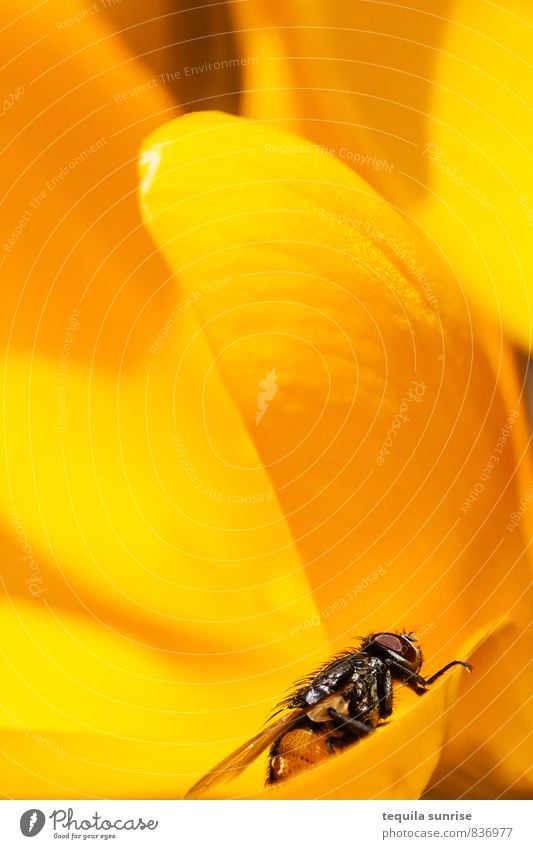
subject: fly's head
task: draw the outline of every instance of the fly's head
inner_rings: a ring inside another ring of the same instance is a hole
[[[361,648],[368,655],[376,657],[390,665],[392,678],[403,679],[402,672],[409,673],[418,673],[422,665],[422,650],[416,645],[417,639],[410,633],[379,632],[370,635],[364,639]]]

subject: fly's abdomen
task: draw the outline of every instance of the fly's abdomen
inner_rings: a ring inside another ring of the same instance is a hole
[[[313,727],[311,723],[303,723],[300,727],[293,728],[280,737],[271,748],[270,753],[267,783],[276,783],[291,778],[327,757],[332,753],[328,745],[329,733],[325,725]]]

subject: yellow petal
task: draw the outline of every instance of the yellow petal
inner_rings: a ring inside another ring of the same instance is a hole
[[[477,0],[458,0],[444,10],[425,3],[404,6],[387,3],[274,3],[256,0],[235,7],[243,51],[260,57],[245,68],[246,115],[280,122],[327,146],[359,172],[435,238],[478,306],[505,326],[523,346],[530,346],[532,337],[533,269],[532,232],[533,222],[533,172],[527,142],[530,132],[532,77],[529,56],[531,5],[519,0],[500,8]]]
[[[292,622],[314,618],[316,611],[300,564],[267,477],[216,374],[207,380],[205,342],[196,329],[188,339],[167,340],[167,354],[183,360],[171,378],[163,351],[132,376],[92,374],[70,364],[65,374],[66,412],[58,433],[58,364],[39,361],[31,369],[11,358],[4,395],[8,411],[5,432],[7,455],[0,492],[5,535],[3,580],[7,606],[14,609],[5,627],[11,641],[3,653],[2,673],[6,686],[1,700],[6,710],[40,735],[82,734],[80,746],[87,748],[87,735],[93,735],[100,756],[98,775],[121,761],[108,738],[124,732],[133,759],[139,741],[159,735],[172,744],[187,738],[187,744],[173,750],[174,764],[167,783],[168,752],[162,769],[154,745],[140,750],[135,776],[118,773],[105,785],[113,796],[129,795],[125,788],[141,788],[143,775],[150,775],[166,796],[172,780],[178,795],[243,728],[255,732],[288,682],[307,671],[309,653],[325,639],[319,626],[311,637],[291,635]],[[230,470],[197,430],[204,410],[208,437],[231,441],[232,455],[251,471]],[[43,772],[34,765],[34,796],[42,781],[59,782],[63,762],[42,749]],[[95,777],[87,776],[81,771],[69,786],[73,795],[93,794]],[[19,794],[17,774],[9,771],[3,782],[13,795]],[[20,751],[20,764],[27,769],[26,749]],[[32,673],[37,645],[39,673]],[[154,780],[160,770],[164,785]],[[208,734],[203,723],[210,716]]]
[[[476,650],[470,659],[476,673],[466,683],[464,694],[451,713],[449,731],[449,741],[426,794],[426,798],[530,798],[533,785],[533,773],[529,748],[527,744],[533,719],[530,696],[530,676],[528,670],[531,652],[531,629],[520,631],[508,621],[502,628]]]
[[[47,797],[120,795],[128,787],[136,787],[139,795],[143,779],[147,791],[163,782],[168,795],[171,780],[179,786],[187,783],[185,763],[192,758],[187,736],[195,727],[194,711],[186,710],[188,684],[179,680],[179,664],[172,652],[160,653],[102,624],[96,617],[80,616],[29,597],[28,601],[6,599],[1,603],[2,620],[10,639],[3,647],[0,663],[4,682],[0,711],[2,750],[2,792],[10,797],[39,796]],[[130,753],[119,772],[116,752]],[[92,762],[95,768],[85,775],[85,760]],[[167,776],[170,751],[174,762],[171,775]],[[98,773],[100,789],[93,774]]]
[[[143,157],[143,202],[147,222],[162,250],[189,293],[198,290],[204,280],[229,275],[233,282],[195,303],[221,372],[271,478],[295,540],[323,621],[336,648],[346,647],[353,635],[396,626],[420,630],[424,649],[436,665],[445,663],[468,638],[510,609],[517,624],[529,621],[524,595],[529,582],[524,523],[510,529],[511,515],[531,482],[524,415],[506,349],[486,349],[481,340],[484,328],[467,304],[460,285],[375,192],[345,166],[303,140],[250,121],[209,113],[178,119],[149,138]],[[260,391],[268,407],[257,424]]]

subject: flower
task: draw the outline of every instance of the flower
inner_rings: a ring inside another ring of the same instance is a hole
[[[353,632],[410,625],[418,629],[429,669],[456,656],[472,658],[476,675],[466,680],[455,670],[420,700],[401,690],[394,720],[366,741],[275,792],[262,790],[260,761],[227,791],[230,795],[413,798],[425,791],[436,768],[435,792],[495,795],[525,793],[524,756],[517,747],[525,720],[523,680],[516,673],[525,659],[527,511],[515,519],[530,482],[524,418],[509,351],[471,310],[456,279],[365,182],[306,141],[257,123],[209,113],[180,118],[152,134],[143,153],[143,210],[159,251],[147,236],[136,202],[135,157],[142,138],[176,113],[168,89],[130,55],[100,14],[79,21],[80,7],[63,3],[33,9],[29,3],[6,31],[10,92],[23,88],[4,116],[3,275],[11,282],[4,324],[3,432],[5,449],[0,492],[3,526],[3,584],[0,719],[3,794],[15,798],[172,798],[181,796],[201,772],[256,730],[290,683],[353,639]]]

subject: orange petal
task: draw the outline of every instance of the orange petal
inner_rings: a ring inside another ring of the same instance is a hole
[[[500,321],[526,347],[531,345],[533,325],[533,252],[531,248],[533,219],[532,166],[527,143],[530,132],[533,85],[529,57],[531,5],[517,0],[504,8],[463,0],[438,10],[424,2],[405,5],[366,2],[297,4],[254,0],[234,7],[244,53],[260,57],[245,67],[245,115],[279,122],[328,147],[430,232],[447,255],[479,308]]]
[[[43,351],[57,358],[72,310],[79,309],[83,315],[72,357],[94,357],[97,363],[117,363],[123,354],[133,360],[136,342],[147,344],[159,325],[159,312],[167,302],[167,271],[144,232],[136,204],[136,153],[142,136],[177,112],[164,84],[151,85],[152,74],[133,61],[120,38],[108,28],[105,13],[84,14],[85,5],[63,1],[37,5],[25,1],[2,6],[0,43],[5,61],[2,83],[11,96],[0,126],[1,164],[2,276],[8,280],[0,327],[4,347]]]
[[[147,5],[145,0],[130,0],[107,6],[106,12],[113,22],[114,28],[127,43],[136,59],[150,66],[156,74],[158,85],[163,85],[174,94],[185,112],[207,107],[236,111],[238,107],[240,68],[246,64],[247,58],[239,55],[232,30],[228,3],[191,4],[182,0],[156,0]]]

